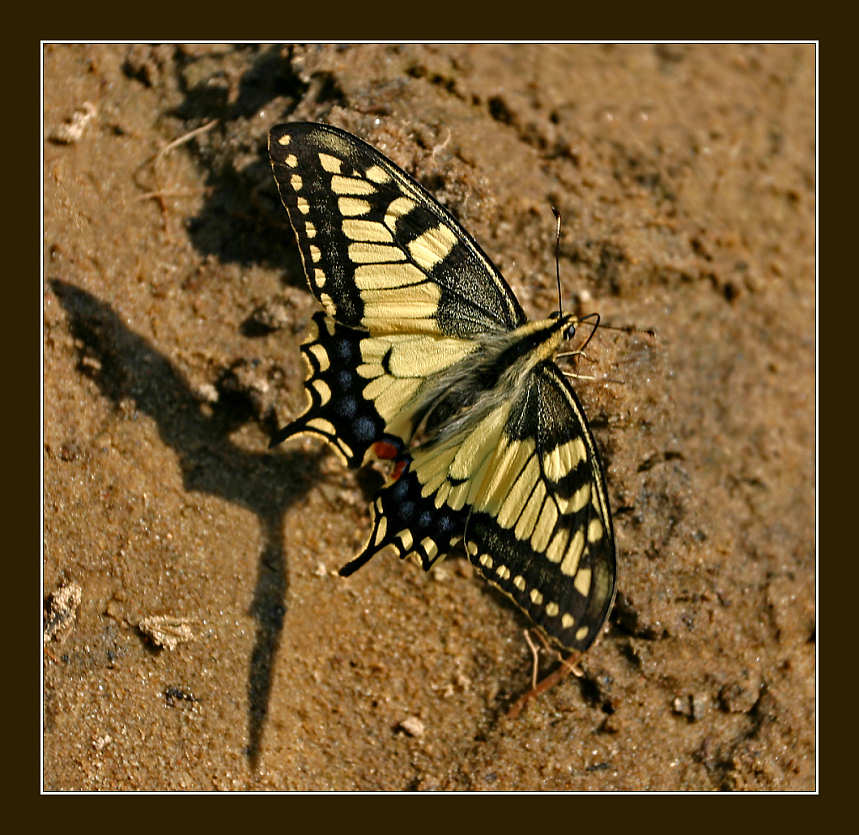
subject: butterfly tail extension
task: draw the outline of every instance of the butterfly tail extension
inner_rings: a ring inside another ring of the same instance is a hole
[[[269,445],[269,449],[273,448],[292,437],[310,431],[304,424],[303,420],[299,419],[283,427],[274,434],[270,440]]]
[[[362,552],[340,570],[341,576],[348,576],[389,545],[393,546],[401,560],[411,556],[426,571],[446,556],[461,537],[465,524],[466,512],[455,511],[444,505],[437,507],[432,496],[423,497],[420,483],[408,460],[399,477],[385,485],[377,494],[371,506],[373,521],[372,531]]]
[[[373,335],[416,332],[474,337],[488,331],[507,330],[526,321],[520,305],[490,260],[457,221],[418,184],[368,144],[330,125],[291,122],[271,128],[269,150],[275,180],[294,232],[310,290],[328,312],[343,324],[363,327]]]

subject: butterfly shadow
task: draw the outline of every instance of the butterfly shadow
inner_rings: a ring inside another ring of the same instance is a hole
[[[246,752],[252,767],[256,767],[267,716],[275,662],[282,635],[289,578],[283,534],[283,517],[288,508],[304,495],[316,476],[324,451],[308,455],[299,451],[251,453],[233,444],[229,433],[252,417],[246,404],[222,398],[207,415],[180,372],[147,340],[130,330],[108,304],[82,289],[54,277],[48,283],[67,314],[70,331],[79,346],[79,371],[95,381],[103,395],[116,404],[133,402],[135,408],[155,420],[162,440],[176,452],[186,491],[207,493],[251,509],[261,521],[263,545],[259,558],[257,579],[250,613],[256,622],[256,634],[248,672],[248,743]]]

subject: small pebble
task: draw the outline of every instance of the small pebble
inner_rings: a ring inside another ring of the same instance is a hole
[[[138,624],[138,628],[157,646],[173,651],[179,643],[192,641],[195,636],[187,619],[165,615],[163,616],[152,616],[142,619]]]
[[[421,737],[425,731],[425,727],[422,721],[418,718],[414,716],[410,716],[399,723],[399,727],[410,736],[415,737]]]
[[[60,144],[73,144],[80,140],[87,126],[97,113],[97,108],[90,102],[86,101],[78,108],[60,125],[52,131],[49,137],[51,141]]]
[[[67,639],[75,624],[82,597],[82,589],[79,584],[72,582],[63,584],[49,596],[49,603],[44,622],[43,643],[54,641],[61,643]]]

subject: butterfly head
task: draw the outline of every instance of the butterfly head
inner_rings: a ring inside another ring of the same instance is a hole
[[[550,319],[558,319],[558,327],[561,331],[563,340],[566,341],[571,340],[575,334],[576,327],[580,320],[576,315],[569,313],[563,313],[559,311],[555,311],[550,314]]]

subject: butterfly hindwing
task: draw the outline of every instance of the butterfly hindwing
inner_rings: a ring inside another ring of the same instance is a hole
[[[371,399],[366,398],[363,393],[368,381],[358,373],[362,365],[361,344],[366,338],[366,333],[337,323],[323,312],[317,312],[312,318],[310,331],[301,348],[307,368],[305,387],[308,403],[303,415],[279,431],[272,440],[272,446],[291,436],[305,433],[318,435],[331,444],[348,466],[355,468],[363,464],[368,449],[375,443],[386,442],[399,450],[402,446],[400,439],[385,432],[385,421]]]
[[[435,562],[444,557],[462,537],[468,512],[436,505],[432,497],[428,498],[421,494],[421,484],[406,458],[406,466],[396,479],[388,483],[380,490],[371,506],[373,521],[372,531],[363,551],[339,572],[346,577],[387,546],[393,546],[400,558],[413,557],[424,570],[429,570]]]
[[[275,444],[293,435],[304,433],[316,434],[329,442],[350,467],[358,467],[365,461],[367,450],[381,441],[399,451],[411,437],[419,417],[416,413],[423,402],[421,395],[428,380],[450,368],[466,363],[477,346],[475,341],[421,334],[393,334],[373,337],[363,330],[339,324],[322,311],[313,315],[310,333],[301,347],[308,371],[304,385],[308,400],[305,414],[278,432],[271,443]]]
[[[440,206],[423,188],[365,142],[333,127],[310,123],[294,123],[275,127],[270,134],[269,149],[276,182],[295,232],[310,289],[332,317],[342,324],[364,327],[373,334],[416,332],[465,337],[514,328],[526,321],[520,305],[490,260],[447,210]]]

